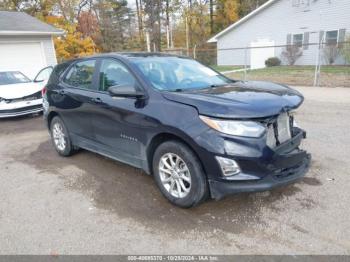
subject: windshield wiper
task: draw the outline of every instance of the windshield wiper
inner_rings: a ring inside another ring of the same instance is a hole
[[[183,92],[184,90],[185,89],[177,88],[175,89],[170,89],[165,91],[174,92]]]

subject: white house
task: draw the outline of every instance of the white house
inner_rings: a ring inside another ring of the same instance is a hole
[[[55,35],[62,35],[62,31],[43,22],[25,13],[19,12],[0,11],[0,71],[20,71],[29,77],[33,79],[40,69],[50,65],[54,65],[57,63],[53,41],[52,37]]]
[[[268,2],[211,38],[208,42],[217,42],[217,57],[219,65],[249,65],[253,68],[263,67],[265,60],[269,57],[276,56],[281,58],[281,54],[287,45],[294,44],[300,46],[303,52],[302,56],[296,61],[296,65],[314,65],[316,61],[318,45],[321,39],[327,43],[343,42],[346,34],[350,33],[350,0],[269,0]],[[342,58],[338,57],[335,63],[344,63]],[[266,46],[269,48],[250,48]],[[243,48],[249,47],[246,51]]]

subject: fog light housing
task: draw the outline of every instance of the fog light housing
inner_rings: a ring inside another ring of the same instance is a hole
[[[239,174],[241,172],[240,168],[238,164],[235,160],[222,157],[216,156],[216,158],[221,168],[223,176],[227,177]]]

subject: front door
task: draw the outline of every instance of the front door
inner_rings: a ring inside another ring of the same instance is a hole
[[[99,102],[92,118],[92,123],[96,142],[97,142],[110,154],[121,161],[126,162],[135,166],[141,167],[144,157],[142,154],[143,150],[143,141],[145,141],[146,133],[141,131],[144,127],[145,117],[142,113],[144,108],[137,106],[137,100],[133,98],[119,97],[112,97],[108,92],[108,88],[112,86],[132,86],[139,89],[138,83],[136,79],[123,63],[116,59],[106,58],[101,61],[99,73]]]

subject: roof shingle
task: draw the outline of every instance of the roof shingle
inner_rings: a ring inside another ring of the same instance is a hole
[[[36,34],[34,33],[41,34],[61,34],[64,32],[58,29],[35,18],[23,12],[4,11],[0,11],[0,33],[3,34],[7,32],[13,34],[17,32],[20,34]]]

